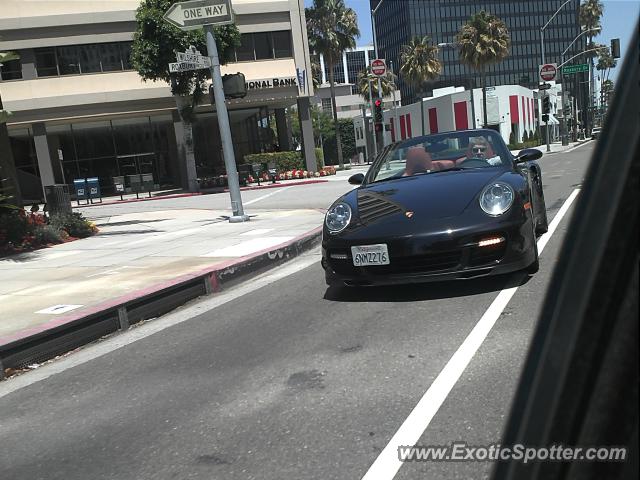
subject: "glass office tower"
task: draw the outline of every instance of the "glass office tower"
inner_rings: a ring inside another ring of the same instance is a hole
[[[510,54],[503,62],[487,67],[487,86],[518,84],[536,89],[538,82],[538,66],[541,62],[540,29],[562,4],[564,0],[384,0],[376,14],[377,41],[381,56],[399,65],[400,48],[414,36],[429,36],[434,43],[453,43],[457,32],[472,14],[484,10],[501,18],[507,25],[511,38]],[[578,18],[580,0],[572,0],[563,7],[544,32],[545,59],[549,63],[561,63],[560,55],[581,31]],[[426,88],[424,93],[428,96],[431,89],[448,86],[480,87],[479,74],[459,61],[457,48],[453,45],[440,48],[440,57],[443,64],[442,74]],[[585,105],[588,97],[588,72],[567,76],[568,91],[579,100],[579,105]],[[404,83],[401,75],[399,84],[404,105],[415,102],[419,93]],[[566,54],[566,59],[586,49],[587,38],[583,35]],[[375,8],[381,0],[370,0],[371,8]],[[580,57],[571,63],[586,63],[585,57]]]

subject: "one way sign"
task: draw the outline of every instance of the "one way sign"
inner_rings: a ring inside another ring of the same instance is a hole
[[[163,18],[170,23],[183,30],[198,29],[206,25],[220,25],[233,23],[233,12],[231,4],[231,0],[196,0],[192,1],[182,2],[173,4],[165,14]]]

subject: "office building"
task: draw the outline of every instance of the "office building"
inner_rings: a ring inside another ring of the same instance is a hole
[[[136,24],[135,15],[141,0],[82,1],[4,0],[0,14],[0,51],[16,51],[21,58],[1,67],[0,93],[5,108],[14,114],[7,123],[20,184],[25,198],[41,198],[42,187],[55,183],[72,183],[74,178],[98,176],[105,192],[113,185],[112,176],[152,172],[157,186],[187,186],[186,151],[193,147],[198,177],[224,173],[220,137],[215,112],[207,97],[198,109],[193,131],[193,144],[184,141],[182,123],[168,84],[164,82],[143,81],[134,69],[129,58]],[[244,73],[248,89],[247,97],[228,102],[236,160],[241,160],[245,154],[290,148],[285,109],[297,104],[298,111],[306,111],[306,126],[313,87],[311,81],[303,81],[311,71],[303,0],[233,0],[236,24],[242,35],[241,45],[235,49],[232,61],[223,66],[222,73]],[[305,145],[305,156],[313,155],[313,129],[304,127],[303,131],[310,139]],[[276,123],[278,132],[274,135],[271,123]]]
[[[401,47],[415,36],[429,36],[434,44],[449,44],[440,48],[440,56],[443,66],[442,73],[426,91],[448,86],[464,86],[468,89],[480,86],[479,73],[460,62],[457,49],[453,44],[457,33],[470,16],[482,10],[492,13],[504,21],[510,31],[511,43],[510,54],[504,61],[487,67],[486,74],[486,86],[519,85],[535,89],[538,84],[538,66],[542,63],[540,30],[563,3],[558,0],[528,0],[524,1],[496,0],[384,0],[377,11],[377,41],[381,56],[399,65]],[[580,0],[571,0],[563,7],[544,32],[545,62],[560,64],[562,53],[581,32],[578,17]],[[580,110],[588,98],[588,72],[567,76],[568,90],[581,101]],[[404,103],[414,103],[418,92],[403,82],[400,75],[399,84]],[[567,53],[565,60],[585,49],[587,38],[583,35]],[[583,56],[572,63],[587,63]],[[370,0],[373,9],[381,0]]]

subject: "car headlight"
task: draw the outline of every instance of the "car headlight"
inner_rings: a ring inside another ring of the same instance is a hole
[[[493,216],[497,216],[501,215],[507,211],[513,203],[515,195],[512,187],[506,183],[498,182],[489,185],[485,187],[480,196],[479,202],[483,211],[489,215]]]
[[[350,223],[352,216],[351,208],[347,203],[341,202],[332,207],[327,213],[325,219],[325,223],[330,233],[335,234],[344,230]]]

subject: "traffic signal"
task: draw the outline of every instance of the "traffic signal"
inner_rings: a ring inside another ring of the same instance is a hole
[[[375,124],[376,123],[382,123],[383,121],[383,104],[382,99],[378,98],[377,97],[374,101],[374,113],[373,115]]]
[[[548,114],[544,114],[540,117],[542,117],[542,121],[545,122],[545,123],[549,121],[549,116]]]
[[[542,100],[542,110],[543,114],[547,114],[550,113],[550,99],[548,96],[544,96]]]
[[[571,116],[571,107],[569,106],[565,106],[563,110],[563,115],[566,119],[567,118]]]
[[[614,59],[620,58],[620,39],[616,38],[615,39],[611,39],[611,54]]]

